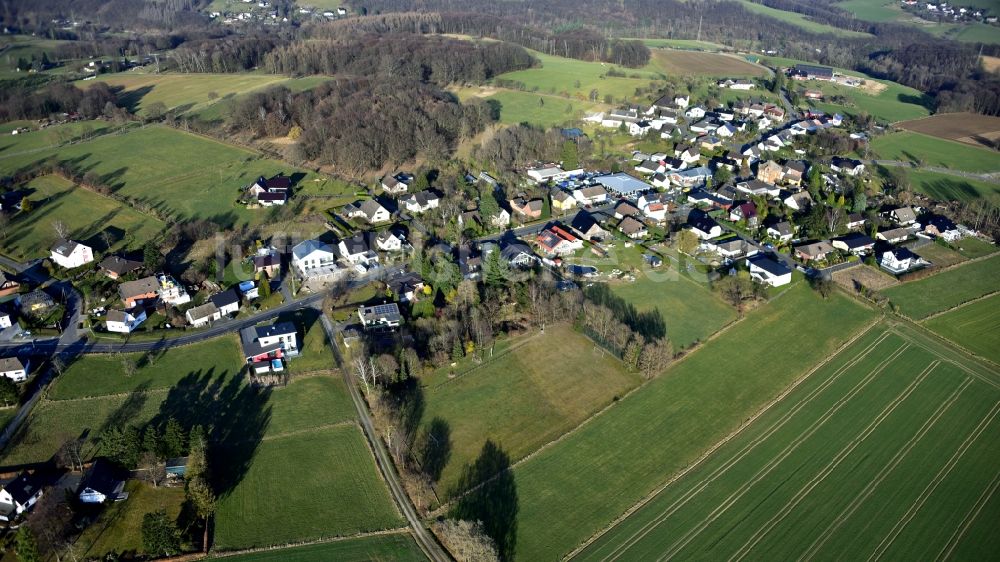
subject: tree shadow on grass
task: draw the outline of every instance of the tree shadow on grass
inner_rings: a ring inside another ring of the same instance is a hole
[[[434,482],[438,482],[445,467],[451,458],[452,448],[450,424],[444,419],[436,416],[421,433],[415,453],[422,472],[431,478]]]
[[[666,337],[667,329],[664,319],[657,309],[647,312],[639,312],[633,304],[614,294],[609,286],[604,283],[596,283],[586,289],[585,296],[594,303],[605,306],[612,310],[616,319],[622,322],[634,331],[648,339],[660,339]]]
[[[480,454],[474,463],[465,467],[464,472],[457,486],[457,491],[469,491],[452,510],[451,517],[464,520],[481,522],[486,533],[495,543],[500,559],[506,561],[513,560],[516,542],[518,502],[517,491],[509,455],[497,444],[488,439],[484,444]]]

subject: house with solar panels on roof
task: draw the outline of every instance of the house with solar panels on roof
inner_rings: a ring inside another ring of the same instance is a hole
[[[398,327],[402,321],[402,317],[397,303],[389,303],[380,305],[366,306],[361,306],[358,310],[358,316],[364,330],[370,332],[380,332],[391,331]]]

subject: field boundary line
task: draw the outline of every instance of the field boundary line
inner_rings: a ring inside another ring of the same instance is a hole
[[[813,390],[790,410],[784,414],[763,433],[748,444],[741,450],[712,472],[696,486],[672,503],[657,516],[647,523],[611,552],[604,560],[620,555],[643,538],[660,524],[675,513],[720,477],[783,427],[816,397],[825,391],[847,371],[870,354],[872,350],[886,340],[890,334],[887,330],[877,338],[860,354],[843,365],[818,387]],[[772,460],[753,476],[759,476],[761,471],[779,463],[821,426],[848,401],[876,377],[880,369],[876,369],[857,382],[854,387],[828,408],[825,413],[815,420],[806,431],[783,449],[776,460]],[[885,361],[889,361],[898,356],[904,351],[907,344],[903,342]]]
[[[467,375],[486,367],[492,363],[504,357],[510,353],[526,345],[543,334],[542,330],[538,332],[528,335],[519,341],[513,344],[501,353],[493,356],[488,361],[482,362],[467,369],[444,381],[428,387],[430,389],[436,389],[463,378]]]
[[[972,383],[972,378],[966,377],[962,384],[943,402],[939,406],[931,416],[927,418],[920,428],[893,456],[879,471],[875,478],[869,481],[859,494],[848,504],[820,536],[815,539],[805,553],[800,556],[799,560],[806,560],[814,558],[817,552],[826,542],[857,510],[872,495],[876,489],[926,435]]]
[[[933,319],[948,313],[965,307],[976,302],[987,299],[996,295],[1000,294],[1000,290],[995,290],[980,296],[958,304],[944,310],[933,313],[918,320],[918,323],[922,324],[929,320]]]
[[[141,390],[135,390],[110,394],[69,398],[61,399],[49,397],[48,392],[44,400],[48,402],[59,403],[81,402],[113,398],[127,398],[134,395],[167,394],[173,387],[166,387],[160,388]]]
[[[1000,411],[1000,402],[996,402],[990,412],[966,438],[945,464],[928,484],[890,531],[882,540],[868,559],[869,562],[880,559],[885,552],[923,506],[931,494],[935,491],[937,487],[951,472],[971,446],[983,433]]]
[[[720,448],[740,434],[756,420],[785,398],[813,374],[827,364],[847,348],[869,332],[880,323],[881,318],[875,318],[832,352],[830,355],[808,370],[795,380],[773,399],[762,406],[757,411],[731,432],[701,454],[686,467],[671,476],[665,481],[604,527],[563,557],[563,561],[574,557],[587,547],[631,515],[650,501],[663,490],[699,466]],[[742,321],[745,316],[731,322],[730,327]]]
[[[963,261],[937,269],[934,273],[926,276],[901,282],[888,288],[900,287],[936,277],[943,273],[968,266],[979,262],[998,257],[998,251],[985,255]]]
[[[964,519],[962,524],[952,535],[936,558],[938,560],[944,560],[950,558],[953,551],[957,547],[965,533],[975,520],[1000,485],[1000,472],[998,472],[989,486],[985,489]]]
[[[989,375],[996,375],[995,369],[990,369],[987,374],[976,371],[964,364],[944,355],[943,353],[932,348],[929,344],[918,341],[916,336],[905,334],[896,328],[900,326],[896,324],[892,326],[892,331],[912,344],[930,353],[944,362],[952,365],[972,376],[995,388],[1000,389],[1000,382]],[[964,354],[975,362],[986,362],[988,367],[996,364],[990,360],[982,357],[967,350],[963,347],[915,322],[909,321],[920,330],[923,335],[929,338],[937,340],[946,347]]]
[[[869,424],[861,433],[857,435],[843,448],[835,456],[831,461],[788,501],[785,505],[751,536],[749,540],[729,558],[730,562],[742,559],[801,503],[815,487],[822,483],[845,460],[904,402],[941,362],[936,360],[929,365],[891,402]]]
[[[353,419],[332,423],[324,424],[308,428],[304,428],[283,433],[270,435],[266,435],[260,440],[264,442],[290,437],[293,437],[305,434],[319,432],[340,427],[357,426],[357,421]]]
[[[858,394],[863,388],[906,351],[908,345],[904,343],[893,353],[882,361],[865,379],[863,385],[857,386],[849,393],[841,398],[837,403],[822,416],[811,424],[809,430],[800,435],[783,449],[779,455],[772,459],[755,473],[752,478],[743,483],[693,528],[681,537],[681,541],[672,543],[669,551],[660,557],[660,560],[672,556],[684,548],[723,514],[744,497],[751,489],[774,471],[785,460],[822,427],[838,412]],[[883,410],[890,407],[895,401],[891,401]]]
[[[411,535],[410,531],[408,527],[400,527],[379,531],[373,531],[341,536],[325,538],[289,543],[264,547],[259,547],[237,550],[217,551],[213,550],[210,555],[204,553],[200,560],[210,556],[214,559],[249,554],[282,550],[293,548],[323,544],[341,542],[349,540],[359,539],[382,536],[399,535]]]

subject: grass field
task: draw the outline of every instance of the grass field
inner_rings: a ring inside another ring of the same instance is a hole
[[[931,197],[938,200],[970,201],[981,198],[992,200],[995,204],[1000,202],[1000,184],[964,177],[957,177],[952,175],[923,170],[909,170],[909,177],[914,189]]]
[[[894,21],[906,15],[898,7],[898,3],[894,0],[847,0],[836,3],[836,6],[852,13],[858,18],[868,21],[879,22],[889,22]]]
[[[625,371],[619,361],[565,324],[547,326],[544,335],[532,335],[514,343],[515,349],[457,378],[428,386],[424,389],[426,405],[421,424],[426,428],[438,417],[450,426],[451,455],[439,482],[439,489],[448,494],[456,483],[465,464],[474,461],[487,438],[499,442],[513,459],[520,459],[580,423],[592,413],[640,383],[639,375]]]
[[[230,495],[220,498],[216,520],[215,546],[221,550],[270,545],[400,527],[403,522],[396,510],[383,481],[379,478],[374,459],[358,427],[351,424],[267,440],[261,444],[248,472]]]
[[[151,239],[166,226],[158,219],[141,213],[110,198],[77,186],[57,176],[42,176],[31,181],[21,188],[34,205],[33,210],[28,213],[14,215],[0,244],[5,254],[19,261],[48,256],[50,247],[58,237],[52,225],[57,222],[65,223],[72,239],[86,242],[98,251],[107,251],[101,233],[106,231],[111,235],[112,249],[120,248],[125,241],[125,233],[131,234],[137,240]]]
[[[999,544],[994,525],[1000,514],[1000,503],[992,498],[1000,479],[994,465],[1000,454],[1000,442],[991,438],[1000,428],[1000,378],[985,368],[970,369],[945,361],[950,358],[918,341],[881,329],[874,329],[811,376],[782,401],[692,471],[670,485],[582,552],[579,560],[637,559],[778,560],[794,559],[907,559],[940,558],[973,559],[991,556]]]
[[[633,98],[637,87],[649,85],[650,81],[659,79],[658,73],[643,69],[632,69],[607,65],[603,63],[591,62],[552,56],[533,51],[531,53],[540,61],[541,66],[534,68],[502,74],[499,78],[513,80],[525,84],[529,92],[547,94],[564,94],[583,100],[587,100],[592,89],[598,91],[598,100],[603,100],[605,95],[610,95],[616,100]],[[625,73],[627,77],[608,77],[607,72],[613,68]]]
[[[288,386],[275,389],[270,396],[271,418],[266,434],[270,436],[277,436],[302,431],[320,426],[341,423],[355,418],[356,413],[344,383],[340,375],[322,375],[300,378],[294,378]]]
[[[283,76],[277,75],[238,73],[230,74],[210,74],[206,73],[190,74],[173,73],[155,74],[134,72],[103,75],[97,79],[123,89],[119,94],[119,100],[134,111],[144,113],[152,103],[161,102],[166,108],[183,112],[203,108],[227,97],[276,85],[287,79]],[[87,87],[96,81],[78,83],[82,87]]]
[[[832,96],[841,96],[848,101],[842,105],[826,101],[810,102],[810,105],[828,113],[838,112],[850,114],[868,113],[878,119],[891,123],[923,117],[929,115],[930,98],[915,90],[892,82],[878,81],[887,87],[876,95],[872,95],[860,89],[821,81],[805,81],[807,87],[818,89],[824,92],[828,99]]]
[[[647,70],[659,71],[672,76],[748,77],[763,77],[768,75],[767,69],[759,65],[753,64],[739,57],[707,52],[695,52],[688,50],[657,48],[652,50],[652,57]]]
[[[825,302],[801,282],[678,363],[662,375],[556,445],[514,469],[518,496],[517,556],[524,560],[552,560],[563,556],[746,421],[748,417],[859,330],[873,315],[868,309],[837,293]]]
[[[129,392],[142,388],[149,390],[170,388],[194,372],[205,373],[214,376],[224,372],[235,372],[242,368],[244,361],[237,339],[233,336],[224,336],[210,340],[168,349],[158,356],[136,353],[125,355],[138,369],[133,375],[125,376],[122,358],[111,355],[86,355],[70,364],[64,373],[55,380],[48,393],[48,399],[57,400],[101,396]],[[184,366],[193,363],[196,370]],[[195,363],[191,361],[192,356],[199,358]]]
[[[22,58],[29,62],[34,58],[40,60],[44,52],[52,62],[57,60],[55,49],[61,45],[69,44],[69,41],[47,39],[39,37],[33,37],[25,35],[5,35],[0,38],[0,74],[0,78],[13,78],[25,75],[16,71],[18,60]]]
[[[925,321],[925,326],[965,348],[1000,365],[1000,316],[997,312],[1000,308],[1000,293],[984,299],[970,303]]]
[[[726,46],[716,43],[704,41],[681,39],[645,38],[630,38],[630,39],[642,41],[646,45],[652,48],[659,47],[694,50],[714,51],[718,51],[726,48]]]
[[[332,560],[343,562],[388,562],[392,561],[409,562],[421,562],[427,560],[410,534],[399,533],[348,539],[299,547],[258,552],[218,558],[220,560],[238,562],[326,562]]]
[[[603,107],[601,104],[547,94],[494,88],[464,87],[456,89],[455,93],[463,101],[475,98],[494,100],[500,104],[500,122],[506,124],[516,124],[525,122],[544,127],[549,127],[576,121],[588,111]]]
[[[78,556],[98,558],[112,552],[144,552],[141,528],[144,515],[164,508],[171,520],[176,520],[181,511],[185,496],[184,489],[180,487],[155,487],[136,481],[131,481],[126,484],[126,491],[130,494],[127,501],[112,504],[104,510],[93,524],[86,528],[78,540]]]
[[[844,37],[870,37],[870,34],[841,29],[811,20],[802,14],[791,12],[769,7],[764,5],[746,0],[740,0],[740,2],[748,11],[760,14],[780,20],[794,25],[810,32],[824,34],[831,34]]]
[[[986,149],[973,147],[969,145],[906,131],[875,137],[870,143],[871,150],[882,160],[896,160],[920,163],[924,166],[940,167],[971,172],[1000,172],[1000,153]]]
[[[55,149],[23,151],[19,146],[11,148],[9,154],[0,147],[0,173],[8,173],[52,157],[95,172],[115,188],[115,193],[141,202],[167,215],[181,219],[209,219],[223,227],[268,221],[267,211],[251,211],[235,203],[241,187],[250,183],[260,175],[291,174],[298,172],[286,164],[261,157],[248,150],[162,126],[149,126],[120,135],[105,135],[92,140]],[[312,176],[307,174],[299,184],[310,184]],[[45,134],[38,132],[25,135],[27,143],[31,136]]]
[[[959,266],[955,268],[920,280],[902,284],[887,289],[881,292],[904,314],[918,320],[1000,289],[1000,256],[994,256],[983,260]]]
[[[997,246],[977,238],[967,237],[954,244],[958,252],[964,256],[971,259],[985,256],[997,252]]]
[[[928,261],[935,266],[940,268],[952,266],[965,261],[967,258],[960,253],[949,247],[942,246],[941,244],[934,243],[925,245],[913,250],[916,254]]]

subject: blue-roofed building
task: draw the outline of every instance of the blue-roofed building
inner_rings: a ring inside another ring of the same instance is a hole
[[[645,192],[654,190],[653,186],[624,173],[617,173],[608,175],[596,177],[595,181],[604,187],[608,191],[620,197],[628,197],[633,198]]]
[[[582,130],[578,128],[561,128],[561,133],[564,138],[574,140],[579,138],[585,136]]]

